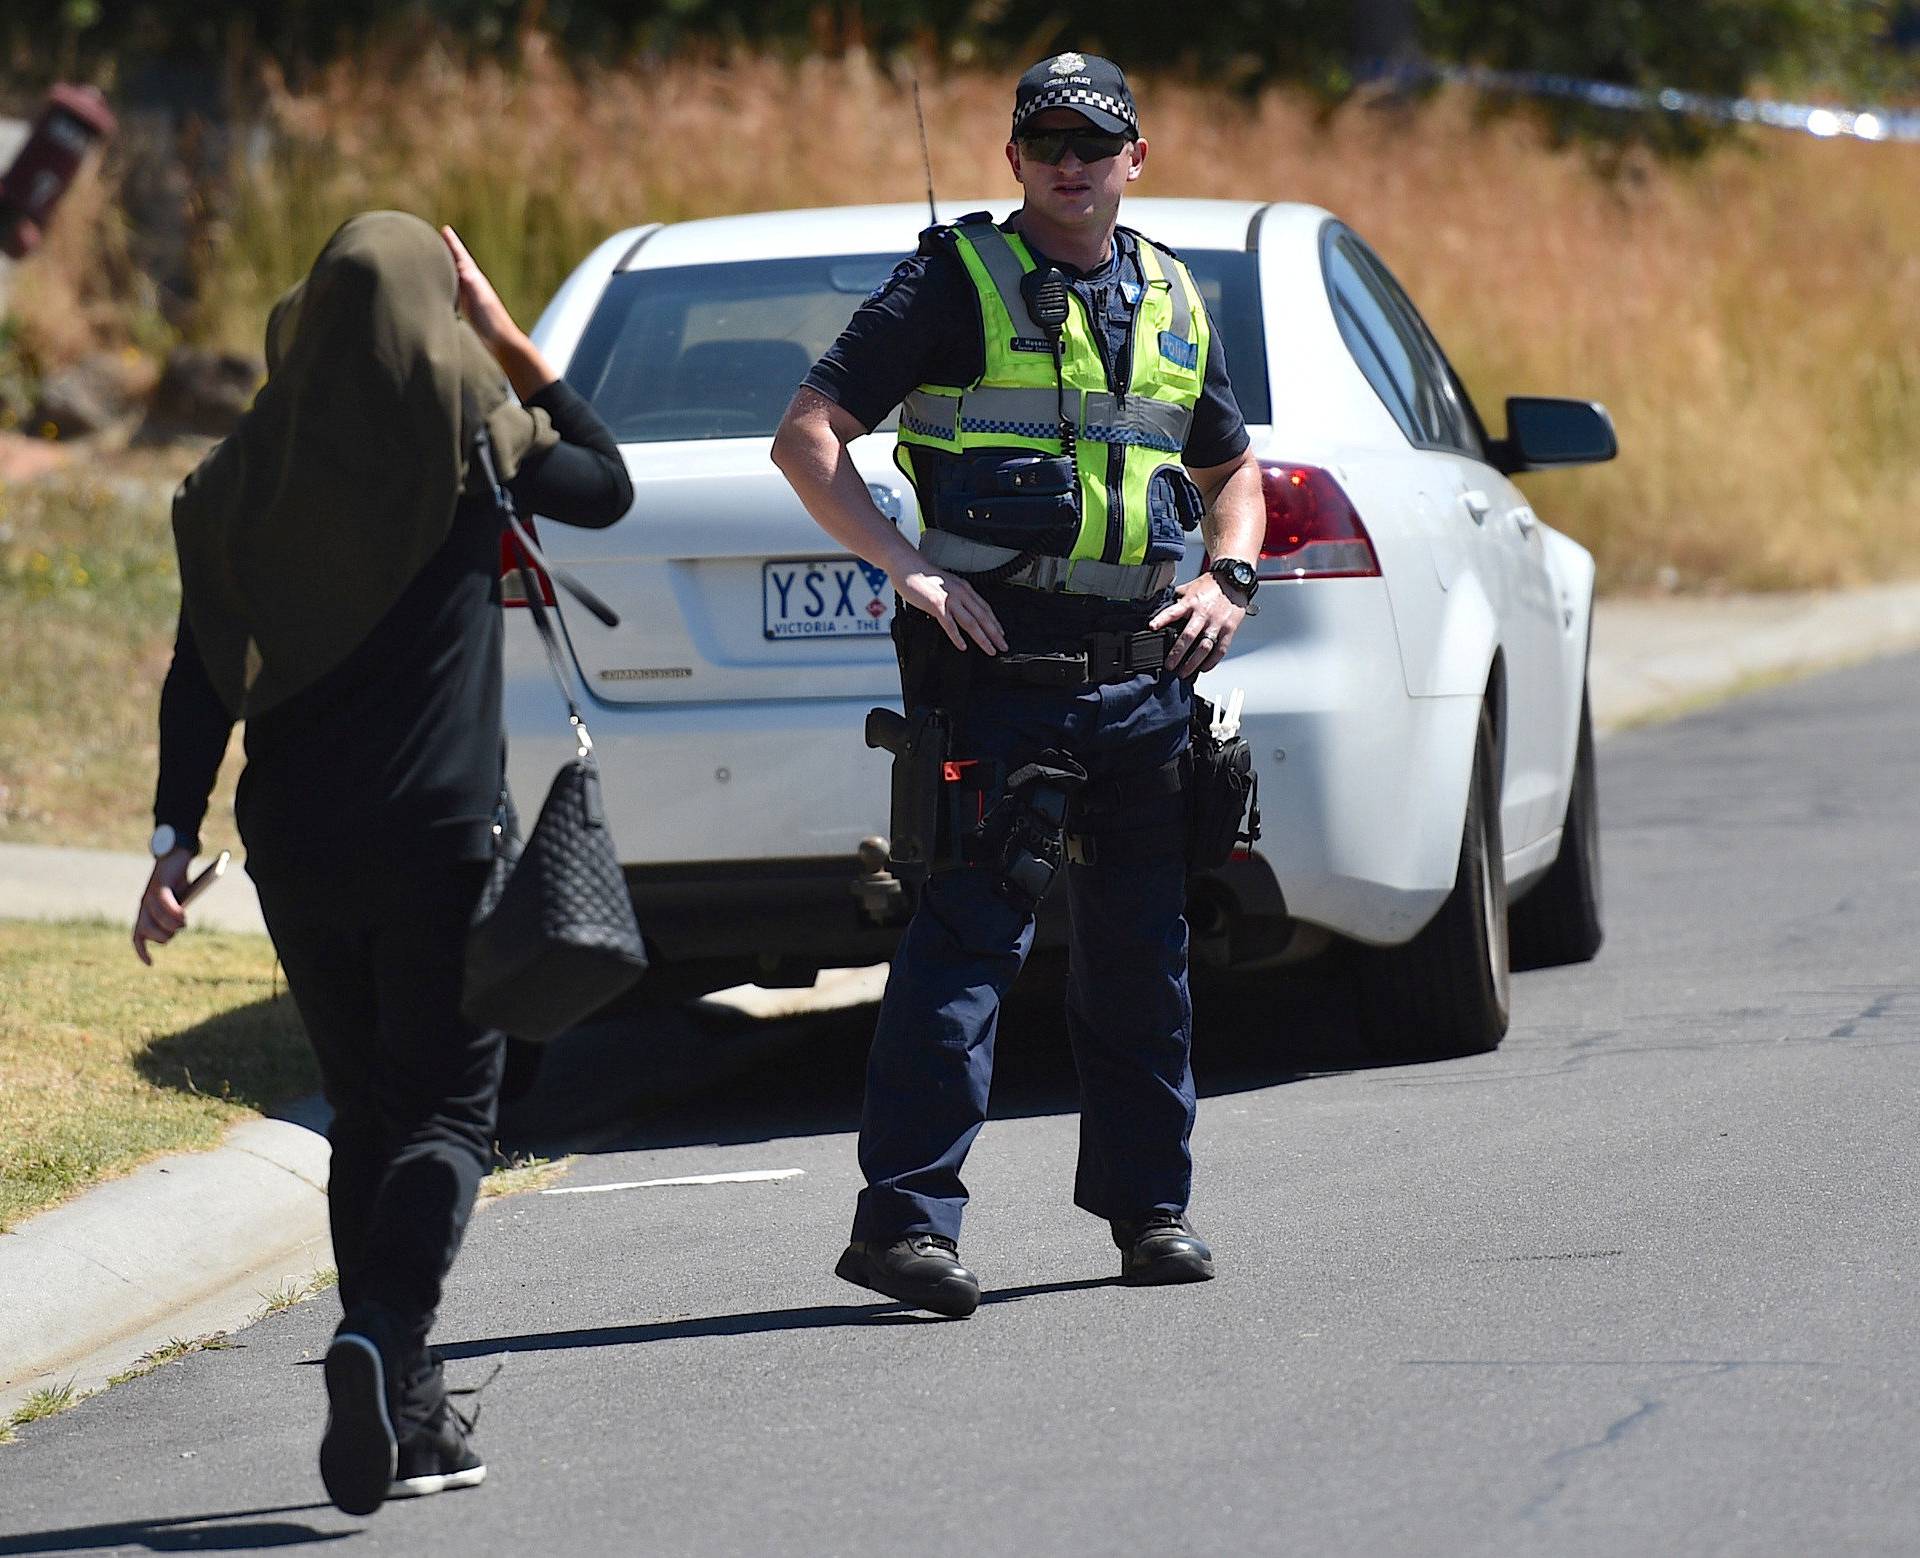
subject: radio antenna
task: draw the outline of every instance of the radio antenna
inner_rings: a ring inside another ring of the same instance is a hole
[[[930,152],[924,116],[921,103],[920,85],[917,76],[911,80],[916,121],[922,150],[931,225],[938,225],[938,218],[934,194]]]

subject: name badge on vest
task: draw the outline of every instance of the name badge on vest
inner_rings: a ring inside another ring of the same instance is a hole
[[[1190,342],[1171,332],[1161,331],[1158,337],[1159,348],[1162,356],[1179,367],[1192,371],[1198,367],[1199,346],[1197,342]]]
[[[1051,343],[1047,338],[1031,338],[1015,337],[1010,339],[1010,348],[1015,351],[1034,352],[1051,355],[1053,350]]]

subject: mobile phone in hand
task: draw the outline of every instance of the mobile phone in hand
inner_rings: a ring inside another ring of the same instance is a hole
[[[231,851],[223,850],[204,870],[192,877],[177,896],[178,903],[184,908],[222,876],[231,859]]]

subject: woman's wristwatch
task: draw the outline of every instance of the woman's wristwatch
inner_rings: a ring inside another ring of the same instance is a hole
[[[1256,570],[1251,563],[1237,558],[1218,558],[1211,563],[1209,571],[1223,590],[1231,593],[1249,617],[1258,614],[1252,601],[1259,582]]]
[[[162,823],[156,827],[149,841],[149,853],[157,860],[179,849],[186,849],[190,855],[197,854],[200,839],[182,834],[170,824]]]

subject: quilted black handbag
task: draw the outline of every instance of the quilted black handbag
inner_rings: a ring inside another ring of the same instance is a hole
[[[611,627],[619,621],[609,607],[577,580],[549,565],[515,512],[511,496],[499,482],[483,433],[477,452],[495,491],[531,610],[567,708],[577,743],[576,756],[557,772],[531,833],[522,845],[503,778],[494,827],[495,855],[492,870],[475,911],[465,950],[462,1012],[469,1020],[521,1039],[544,1043],[575,1025],[629,988],[647,968],[645,948],[606,819],[592,741],[569,689],[557,637],[530,566],[537,564]]]

